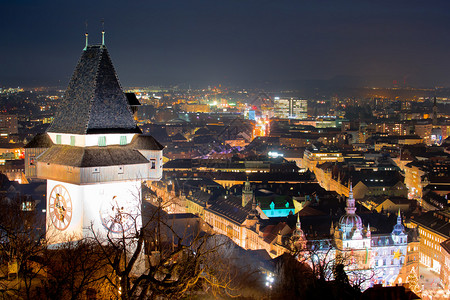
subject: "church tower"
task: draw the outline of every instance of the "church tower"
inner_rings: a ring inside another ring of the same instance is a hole
[[[153,137],[142,135],[134,120],[131,108],[121,86],[104,42],[104,32],[102,32],[102,45],[89,45],[86,38],[86,45],[79,60],[54,119],[46,134],[54,144],[35,159],[37,178],[47,179],[47,207],[46,214],[47,238],[51,244],[77,240],[91,235],[92,230],[100,236],[117,235],[139,229],[142,225],[141,212],[141,185],[143,180],[159,180],[162,175],[162,146]]]
[[[350,182],[349,196],[346,203],[346,214],[340,217],[337,231],[335,231],[336,244],[340,250],[346,250],[365,249],[370,247],[370,230],[364,234],[363,229],[363,224],[361,218],[356,213],[355,199],[354,198],[352,189],[352,185]]]
[[[432,120],[432,124],[433,126],[437,126],[437,106],[436,95],[434,98],[433,109],[432,113],[433,115]]]
[[[251,188],[250,183],[247,177],[247,180],[244,185],[244,187],[242,191],[242,207],[244,207],[251,201],[252,201],[253,196],[253,192]]]
[[[291,246],[293,251],[299,251],[306,250],[306,246],[307,240],[305,235],[301,227],[300,217],[297,213],[297,218],[296,227],[292,234],[292,244]]]

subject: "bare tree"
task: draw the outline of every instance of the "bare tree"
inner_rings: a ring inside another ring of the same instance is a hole
[[[224,244],[212,241],[213,236],[199,228],[193,228],[188,232],[178,232],[170,222],[168,216],[160,205],[158,207],[150,206],[143,213],[143,226],[139,229],[139,216],[134,216],[124,211],[117,211],[116,218],[119,229],[115,232],[109,231],[104,237],[92,228],[93,240],[98,246],[107,264],[112,271],[107,277],[108,282],[116,291],[118,297],[122,299],[149,299],[160,297],[175,299],[183,297],[186,293],[202,289],[204,285],[213,286],[217,289],[231,291],[232,287],[228,285],[231,279],[218,276],[219,272],[212,272],[211,258]],[[124,226],[124,222],[128,223],[132,219],[133,227]]]
[[[309,241],[301,247],[293,248],[292,255],[301,264],[296,267],[296,264],[290,263],[282,265],[282,269],[278,268],[278,276],[281,276],[280,281],[283,282],[283,287],[277,286],[277,294],[281,291],[294,293],[298,299],[308,299],[312,298],[319,299],[358,299],[362,285],[368,282],[373,276],[373,272],[359,261],[359,256],[351,251],[338,251],[331,240],[319,240],[317,241]],[[289,279],[287,279],[286,272],[299,272],[301,265],[308,266],[309,272],[303,266],[302,280],[308,282],[308,286],[300,288],[298,283],[293,283],[289,284]],[[289,271],[290,267],[295,269]],[[302,291],[301,295],[297,291]]]
[[[16,266],[18,278],[15,282],[10,282],[3,286],[3,290],[9,295],[14,294],[26,299],[32,299],[32,282],[36,279],[39,274],[41,266],[36,261],[43,249],[41,241],[44,239],[45,235],[43,220],[40,220],[34,210],[24,209],[23,203],[27,203],[28,199],[18,196],[13,199],[5,198],[1,199],[0,222],[0,252],[2,261],[6,264]]]
[[[100,287],[104,285],[106,281],[106,276],[111,270],[104,259],[99,253],[97,245],[87,240],[82,240],[75,242],[64,243],[52,248],[47,248],[43,251],[42,258],[42,263],[45,267],[45,276],[41,280],[41,285],[47,298],[54,299],[82,299],[88,290],[100,291]]]

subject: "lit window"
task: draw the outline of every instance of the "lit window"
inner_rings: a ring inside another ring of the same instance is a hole
[[[98,138],[98,146],[102,146],[100,147],[106,146],[106,136],[101,136],[99,137]]]
[[[24,201],[26,202],[22,202],[22,211],[32,211],[33,209],[33,202],[31,201]]]

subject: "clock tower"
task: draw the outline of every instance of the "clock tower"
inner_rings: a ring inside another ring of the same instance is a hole
[[[127,96],[123,91],[105,45],[88,45],[86,38],[86,44],[54,119],[46,134],[53,144],[34,160],[37,178],[47,179],[47,206],[46,215],[47,237],[49,244],[54,244],[77,240],[92,235],[92,230],[100,236],[117,235],[139,229],[142,225],[141,212],[141,185],[144,180],[159,180],[162,175],[162,146],[151,136],[143,135],[137,126]]]

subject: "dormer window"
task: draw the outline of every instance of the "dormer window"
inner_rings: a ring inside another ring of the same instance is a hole
[[[120,145],[126,145],[127,144],[127,140],[126,136],[120,136],[120,143],[119,141]]]
[[[61,144],[61,135],[56,135],[56,144]]]
[[[71,146],[75,146],[75,136],[71,136],[70,139],[70,144]]]

